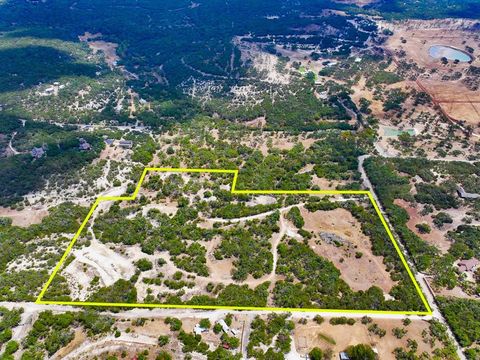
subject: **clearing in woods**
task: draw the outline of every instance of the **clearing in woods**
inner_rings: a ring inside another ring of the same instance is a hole
[[[124,307],[167,308],[206,309],[253,310],[311,312],[321,312],[366,313],[409,315],[431,315],[432,311],[413,274],[399,246],[393,236],[372,194],[366,190],[237,190],[236,187],[239,170],[207,169],[168,168],[145,168],[132,196],[98,197],[75,235],[72,239],[62,257],[54,269],[49,279],[45,284],[36,301],[39,304],[90,306]],[[136,199],[147,174],[153,172],[219,174],[226,174],[233,175],[230,192],[234,195],[354,195],[362,195],[368,198],[380,220],[402,263],[405,268],[426,311],[399,311],[377,310],[332,309],[306,308],[268,307],[244,306],[191,305],[148,303],[132,303],[76,301],[66,301],[46,300],[42,299],[53,280],[62,267],[76,242],[98,205],[103,202],[114,201],[131,201]]]

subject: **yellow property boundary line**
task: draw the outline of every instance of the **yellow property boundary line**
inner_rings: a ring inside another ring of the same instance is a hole
[[[372,314],[413,315],[432,315],[432,311],[403,254],[392,233],[373,196],[370,191],[364,190],[236,190],[236,186],[239,174],[239,170],[172,168],[145,168],[135,189],[131,196],[99,197],[95,202],[65,251],[36,300],[36,304],[59,305],[92,306],[113,307],[173,308],[194,309],[216,309],[269,311],[312,312],[349,313]],[[146,176],[148,172],[169,172],[192,173],[208,173],[233,174],[231,193],[240,195],[263,194],[291,195],[314,194],[336,195],[340,194],[355,195],[367,195],[371,202],[396,250],[427,311],[396,311],[374,310],[363,310],[304,308],[253,307],[241,306],[189,305],[162,304],[142,303],[114,303],[71,301],[50,301],[42,299],[51,283],[63,264],[94,211],[101,201],[124,201],[135,200]]]

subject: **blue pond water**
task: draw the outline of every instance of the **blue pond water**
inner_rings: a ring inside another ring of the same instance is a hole
[[[464,52],[454,48],[448,46],[440,45],[435,45],[429,48],[429,55],[434,58],[437,59],[444,57],[451,61],[457,60],[461,62],[467,62],[471,60],[471,56]]]

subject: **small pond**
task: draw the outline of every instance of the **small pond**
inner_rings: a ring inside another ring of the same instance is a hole
[[[429,54],[430,56],[436,59],[440,59],[444,57],[452,61],[457,60],[461,62],[469,62],[473,58],[467,53],[449,46],[439,45],[435,45],[429,48]]]
[[[412,136],[413,136],[416,134],[415,129],[408,129],[402,130],[390,127],[385,127],[384,130],[384,136],[389,137],[395,137],[400,135],[403,133],[407,133]]]

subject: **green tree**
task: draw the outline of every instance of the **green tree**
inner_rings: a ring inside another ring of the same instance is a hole
[[[345,351],[350,358],[352,360],[374,360],[376,359],[376,355],[372,348],[368,345],[364,344],[357,344],[359,345],[349,346]]]
[[[169,337],[166,335],[160,335],[158,339],[158,342],[159,346],[165,346],[169,341]]]
[[[416,224],[415,227],[417,228],[419,232],[423,234],[430,233],[431,231],[431,230],[430,226],[426,223],[419,223],[421,224]]]
[[[19,348],[19,345],[17,341],[12,340],[8,342],[5,347],[5,354],[9,354],[8,355],[15,353]]]
[[[323,352],[320,348],[316,347],[309,352],[309,356],[311,360],[323,360],[323,356],[324,356]]]
[[[139,259],[136,263],[136,265],[140,271],[144,272],[145,271],[151,270],[153,267],[153,265],[151,261],[145,258],[141,258],[143,259]]]
[[[203,318],[205,319],[201,319],[199,323],[200,327],[204,328],[205,329],[209,329],[211,327],[211,323],[209,319],[207,318]]]
[[[171,360],[172,358],[172,357],[168,352],[164,351],[160,351],[157,355],[155,359],[158,360]]]

